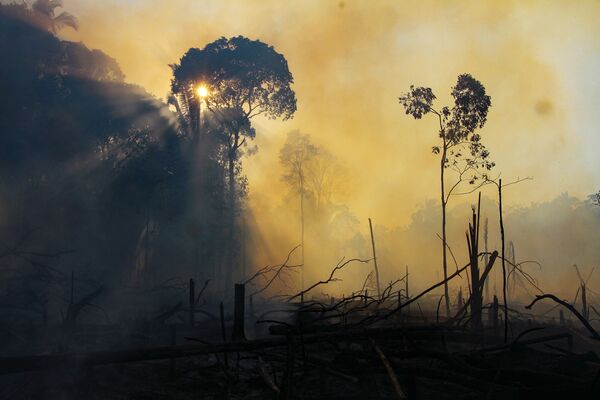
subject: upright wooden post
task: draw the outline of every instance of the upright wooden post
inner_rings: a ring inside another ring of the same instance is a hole
[[[380,281],[378,267],[377,261],[376,252],[372,222],[370,218],[369,217],[370,236],[371,234],[372,250],[374,263],[374,267],[376,276],[376,281],[378,296],[378,298],[381,298]]]
[[[486,267],[489,263],[488,244],[488,219],[486,216],[484,224],[484,250],[486,254],[485,253],[484,260],[484,264]],[[490,299],[489,280],[491,279],[485,279],[484,284],[483,282],[485,295],[484,301],[488,302]]]
[[[245,320],[245,284],[235,284],[234,314],[234,323],[233,327],[232,336],[233,340],[246,340],[245,333],[245,328],[244,324]]]
[[[195,287],[194,280],[190,277],[189,284],[189,323],[191,328],[193,328],[195,324]]]
[[[406,301],[409,301],[410,300],[409,289],[409,274],[408,265],[405,265],[405,272],[406,270],[405,277],[405,295]],[[407,305],[406,310],[406,316],[408,317],[410,314],[410,305]]]
[[[497,186],[498,190],[498,200],[499,216],[500,230],[502,250],[501,254],[502,256],[502,263],[503,285],[503,298],[504,338],[504,342],[507,343],[508,339],[508,314],[507,291],[507,280],[505,260],[505,233],[503,221],[502,198],[502,180],[500,178]]]
[[[585,282],[582,281],[581,286],[582,310],[582,314],[585,319],[589,319],[589,310],[587,304],[587,299],[586,286]]]
[[[226,337],[225,319],[223,302],[221,301],[219,306],[220,316],[221,331],[223,343],[227,342]],[[224,356],[224,361],[226,369],[227,368],[229,368],[228,359],[228,354],[226,351],[223,356]]]
[[[71,275],[71,279],[70,296],[70,305],[73,305],[74,303],[74,271],[72,271]]]

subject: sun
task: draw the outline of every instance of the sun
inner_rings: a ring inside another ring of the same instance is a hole
[[[204,98],[208,96],[208,90],[206,86],[202,85],[197,88],[197,93],[200,98]]]

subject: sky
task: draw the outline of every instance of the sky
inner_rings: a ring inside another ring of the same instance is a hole
[[[163,99],[170,87],[170,67],[191,47],[201,47],[222,36],[242,35],[267,42],[286,57],[295,81],[294,87],[298,100],[298,112],[290,121],[256,120],[258,153],[243,161],[250,184],[250,203],[255,205],[282,201],[283,185],[278,154],[288,132],[297,128],[334,154],[347,171],[345,190],[339,195],[362,222],[368,217],[392,227],[406,225],[417,207],[430,199],[438,199],[438,162],[430,149],[437,141],[436,121],[431,118],[416,121],[404,114],[397,98],[412,85],[432,87],[439,107],[450,102],[450,90],[460,73],[469,73],[482,82],[493,101],[486,126],[479,132],[497,165],[494,171],[507,181],[530,175],[533,179],[512,187],[505,193],[507,205],[547,201],[565,192],[583,198],[600,188],[600,113],[596,110],[600,100],[600,1],[358,1],[305,0],[301,1],[242,0],[238,1],[64,0],[64,8],[80,20],[80,31],[62,31],[63,37],[84,42],[88,47],[100,49],[118,60],[128,82],[137,84]]]

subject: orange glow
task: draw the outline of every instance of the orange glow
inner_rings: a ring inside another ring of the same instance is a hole
[[[205,98],[207,97],[209,93],[207,87],[203,85],[202,85],[197,88],[197,93],[200,98]]]

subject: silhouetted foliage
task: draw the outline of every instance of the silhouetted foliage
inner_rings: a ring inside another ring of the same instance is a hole
[[[421,119],[423,115],[431,113],[437,116],[439,125],[439,136],[442,142],[440,146],[432,146],[432,153],[441,154],[440,163],[441,196],[442,214],[442,238],[444,279],[447,276],[446,206],[451,195],[471,193],[478,187],[488,182],[487,171],[491,170],[495,164],[489,160],[489,152],[481,142],[481,137],[475,130],[483,127],[487,119],[487,115],[491,102],[490,97],[486,94],[484,86],[469,74],[463,74],[458,77],[456,85],[452,89],[451,94],[454,99],[454,107],[445,106],[438,110],[433,107],[433,102],[436,98],[430,88],[411,86],[409,92],[399,97],[400,104],[404,107],[406,114],[411,115],[416,119]],[[457,173],[457,180],[447,189],[445,185],[445,172],[448,168]],[[454,192],[466,181],[472,185],[479,181],[479,186],[463,193]],[[450,302],[447,283],[445,283],[445,300],[447,316],[450,311]]]
[[[55,33],[64,27],[68,27],[77,30],[79,26],[77,19],[69,13],[64,11],[59,13],[56,12],[57,9],[62,8],[62,0],[35,0],[30,7],[25,2],[21,3],[12,3],[2,6],[4,14],[9,15],[13,18],[22,20],[39,29]]]
[[[490,170],[495,164],[488,160],[489,153],[481,142],[481,136],[475,132],[477,128],[482,128],[487,120],[487,115],[491,102],[490,97],[486,94],[485,89],[481,83],[468,74],[463,74],[458,77],[457,83],[452,89],[451,93],[454,100],[454,107],[445,106],[438,111],[431,106],[436,98],[430,88],[418,87],[411,86],[410,91],[398,99],[405,109],[406,114],[411,115],[416,119],[421,119],[424,114],[432,113],[439,117],[440,124],[439,135],[443,142],[443,146],[436,146],[431,149],[437,155],[445,148],[448,152],[446,156],[446,167],[457,164],[459,158],[463,158],[468,166],[479,167]],[[472,156],[465,156],[459,146],[467,146]]]
[[[0,6],[0,52],[4,60],[0,65],[0,197],[3,205],[3,219],[0,228],[0,243],[11,250],[1,271],[4,281],[18,286],[0,294],[1,298],[14,299],[30,296],[43,306],[43,311],[61,306],[61,291],[67,287],[70,269],[77,270],[78,285],[89,284],[88,291],[99,280],[108,284],[120,281],[128,282],[140,255],[140,237],[144,237],[149,225],[156,227],[155,238],[167,232],[163,223],[183,214],[186,200],[184,178],[189,167],[181,155],[181,139],[174,119],[163,104],[138,87],[123,83],[123,75],[115,60],[96,50],[89,50],[83,44],[61,41],[50,30],[41,29],[29,20],[37,13],[22,5]],[[61,254],[53,257],[22,257],[20,251],[33,251],[37,254]],[[154,258],[171,255],[154,251]],[[57,312],[51,312],[49,318],[57,319]],[[169,252],[179,251],[174,246]]]
[[[241,157],[244,145],[251,153],[246,140],[252,140],[256,134],[250,119],[260,114],[272,119],[278,118],[287,119],[292,117],[296,109],[296,97],[291,87],[293,79],[284,56],[276,52],[273,48],[260,41],[239,36],[231,38],[221,38],[207,45],[203,49],[193,48],[187,51],[178,64],[172,65],[173,73],[170,102],[174,105],[185,125],[189,127],[192,136],[197,138],[200,148],[199,154],[201,165],[208,165],[206,160],[214,159],[224,167],[223,181],[226,195],[221,206],[225,208],[228,223],[229,261],[228,269],[233,270],[239,246],[235,220],[240,211],[247,188],[247,181],[242,175]],[[208,94],[202,99],[195,91],[202,85]],[[201,124],[201,109],[203,105],[208,109]],[[209,148],[211,142],[217,147]],[[199,224],[207,225],[206,221]]]
[[[202,49],[192,48],[183,56],[179,63],[172,66],[173,72],[172,89],[173,93],[191,98],[195,96],[193,92],[199,84],[205,84],[209,91],[208,106],[216,111],[235,110],[247,118],[262,114],[270,118],[290,119],[296,110],[296,98],[291,86],[293,79],[284,56],[276,52],[273,48],[260,41],[239,36],[231,38],[221,38],[209,44]]]

